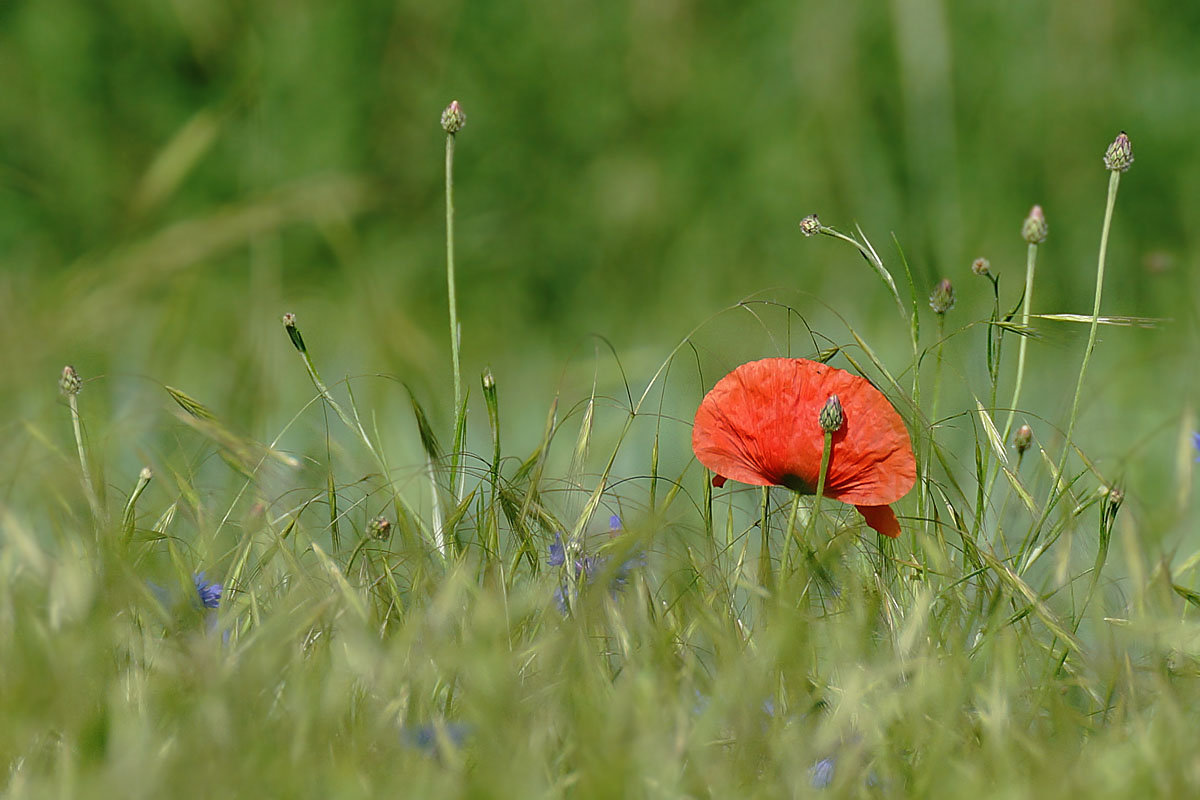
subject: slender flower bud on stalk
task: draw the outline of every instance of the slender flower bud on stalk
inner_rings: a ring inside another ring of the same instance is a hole
[[[979,276],[986,276],[990,274],[990,261],[985,258],[981,257],[974,260],[971,265],[971,270],[974,275]]]
[[[64,395],[71,396],[77,395],[81,390],[82,386],[82,382],[75,368],[70,365],[68,365],[63,368],[59,384],[60,390]]]
[[[1104,160],[1107,170],[1123,172],[1127,171],[1134,161],[1131,143],[1126,133],[1122,131],[1111,144],[1105,153]]]
[[[283,315],[282,320],[284,325],[293,344],[298,351],[302,353],[306,353],[306,347],[296,323],[296,317],[294,313],[288,312]]]
[[[930,299],[930,306],[936,314],[941,315],[952,309],[955,303],[955,294],[951,281],[947,279],[943,279],[937,286],[931,294]]]
[[[1028,424],[1024,424],[1018,428],[1014,436],[1013,443],[1019,455],[1023,456],[1031,445],[1032,441],[1032,430]]]
[[[139,474],[137,482],[127,501],[123,515],[122,528],[126,541],[133,535],[135,524],[136,503],[152,479],[153,475],[149,467],[143,467]]]
[[[450,103],[443,112],[441,116],[441,125],[446,133],[453,135],[460,131],[465,125],[466,117],[465,113],[456,99]]]
[[[844,412],[838,396],[835,394],[830,395],[819,414],[819,423],[823,431],[831,434],[841,429],[844,423]]]
[[[1048,233],[1048,228],[1044,214],[1040,205],[1034,205],[1024,223],[1022,230],[1022,236],[1029,244],[1040,244],[1045,241]]]
[[[801,231],[806,237],[810,237],[818,233],[820,229],[820,223],[816,214],[811,214],[802,219],[799,224]]]

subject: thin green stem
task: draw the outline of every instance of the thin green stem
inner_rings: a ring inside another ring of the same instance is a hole
[[[800,502],[800,497],[799,493],[793,492],[792,497],[792,503],[788,518],[784,540],[785,543],[783,557],[784,573],[788,574],[788,567],[791,561],[791,550],[793,542],[796,538],[795,525],[797,519]]]
[[[936,314],[938,329],[937,333],[936,360],[930,421],[933,425],[937,423],[940,397],[940,392],[944,355],[944,344],[945,314]],[[931,426],[929,441],[932,443],[933,434]]]
[[[894,281],[891,275],[884,266],[882,260],[869,244],[861,242],[830,227],[822,225],[817,228],[819,233],[839,239],[855,246],[873,268],[888,287],[899,309],[901,317],[907,321],[911,318],[900,297]]]
[[[452,453],[450,481],[451,492],[455,493],[456,478],[462,443],[461,439],[464,429],[465,410],[463,406],[459,342],[459,327],[457,311],[454,251],[453,162],[454,157],[455,133],[447,133],[445,155],[446,232],[447,282],[454,390],[455,430],[454,452]]]
[[[769,541],[769,518],[770,502],[769,487],[763,486],[762,491],[762,501],[760,523],[761,542],[760,549],[759,574],[760,584],[769,591],[773,585],[773,581]]]
[[[819,511],[825,485],[828,467],[831,456],[832,446],[832,432],[825,431],[822,457],[813,506],[806,530],[806,541],[812,542],[812,534]]]
[[[1048,497],[1039,518],[1027,537],[1019,554],[1019,562],[1030,551],[1036,541],[1039,532],[1053,506],[1060,487],[1064,482],[1064,473],[1072,446],[1073,434],[1086,373],[1096,341],[1101,305],[1109,235],[1121,174],[1119,170],[1111,170],[1104,219],[1102,228],[1098,258],[1093,311],[1088,339],[1078,376],[1063,447]],[[1022,572],[1026,566],[1021,563]]]
[[[131,539],[135,529],[136,503],[152,479],[152,474],[149,468],[143,468],[139,474],[138,480],[126,503],[122,519],[122,530],[125,543]]]
[[[77,449],[80,462],[83,487],[95,522],[100,525],[104,517],[91,475],[87,456],[83,441],[80,415],[78,409],[77,394],[71,392],[68,397]]]
[[[1015,413],[1019,404],[1025,369],[1028,335],[1020,336],[1017,371],[1013,395],[1001,440],[1007,443],[1012,430]],[[1022,302],[1022,327],[1028,330],[1033,293],[1034,280],[1038,247],[1038,243],[1032,242],[1028,244],[1025,290]]]

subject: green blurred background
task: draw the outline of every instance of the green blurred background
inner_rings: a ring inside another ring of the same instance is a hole
[[[83,397],[94,438],[128,474],[171,447],[164,382],[185,389],[248,435],[270,441],[313,395],[278,320],[293,310],[327,379],[384,372],[408,381],[447,431],[451,398],[445,301],[442,107],[458,98],[469,117],[456,156],[457,251],[464,371],[472,387],[487,364],[494,370],[515,448],[532,447],[555,390],[574,400],[589,391],[596,332],[612,342],[636,391],[690,329],[747,295],[775,286],[821,329],[833,324],[823,302],[869,339],[898,373],[911,359],[893,301],[853,250],[828,238],[805,240],[796,224],[808,212],[847,232],[859,223],[904,284],[891,234],[903,245],[922,297],[944,276],[959,288],[951,331],[989,314],[990,287],[968,271],[973,257],[990,257],[1008,305],[1017,302],[1025,264],[1020,226],[1033,202],[1045,207],[1051,234],[1042,250],[1034,311],[1089,313],[1107,175],[1100,156],[1119,129],[1130,132],[1137,160],[1121,186],[1104,311],[1171,319],[1154,330],[1103,331],[1080,437],[1114,474],[1191,461],[1176,452],[1194,397],[1196,222],[1200,217],[1200,4],[1165,2],[709,2],[378,2],[178,0],[10,0],[0,6],[0,333],[0,405],[8,431],[37,430],[70,449],[54,381],[65,362],[91,380]],[[1048,322],[1032,350],[1027,405],[1062,425],[1086,329]],[[769,339],[735,325],[702,343],[717,366],[772,353]],[[983,332],[976,327],[953,339],[947,379],[982,390]],[[367,382],[359,403],[397,414],[406,401],[394,382]],[[9,464],[44,463],[31,436],[5,437]],[[680,418],[696,406],[701,380],[675,399]],[[688,457],[685,427],[671,446],[679,464]],[[616,373],[606,361],[603,390],[612,392]],[[1147,442],[1162,446],[1148,466]]]

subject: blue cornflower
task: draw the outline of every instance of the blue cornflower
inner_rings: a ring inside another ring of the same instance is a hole
[[[196,589],[201,605],[206,608],[215,609],[219,607],[223,589],[222,585],[218,583],[211,583],[207,582],[205,572],[202,571],[193,575]]]
[[[820,760],[808,769],[811,776],[811,787],[818,789],[823,789],[829,787],[833,782],[835,775],[835,769],[836,765],[834,757],[828,757]]]
[[[595,556],[582,556],[575,559],[574,568],[576,579],[590,584],[598,573],[602,572],[608,563],[608,557],[597,555]],[[625,585],[632,570],[645,564],[645,555],[638,554],[625,561],[610,579],[610,589],[614,593]],[[563,566],[566,562],[566,552],[561,533],[556,533],[554,540],[549,547],[547,562],[548,566]],[[565,614],[568,608],[568,585],[564,583],[555,589],[554,598],[561,612]],[[621,520],[616,514],[610,518],[610,533],[614,535],[621,530]]]
[[[1198,451],[1200,451],[1200,433],[1192,433],[1192,439],[1193,447]],[[1197,456],[1196,461],[1200,463],[1200,456]]]
[[[401,737],[405,744],[432,756],[438,757],[442,755],[443,743],[457,749],[461,749],[472,731],[469,724],[457,722],[439,722],[404,727],[401,731]]]

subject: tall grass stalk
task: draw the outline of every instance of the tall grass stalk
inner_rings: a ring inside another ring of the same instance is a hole
[[[60,381],[60,389],[67,398],[72,421],[74,435],[81,471],[82,485],[99,534],[99,528],[103,523],[103,511],[91,474],[88,457],[84,442],[77,397],[82,388],[82,382],[73,366],[67,365],[63,369]]]
[[[464,404],[460,360],[460,333],[457,309],[454,250],[454,195],[453,166],[456,134],[460,131],[465,123],[465,115],[457,101],[453,101],[444,111],[442,117],[442,126],[446,133],[445,157],[446,235],[446,268],[454,393],[454,425],[453,448],[451,455],[450,486],[452,495],[457,499],[462,491],[458,478],[459,466],[464,445],[466,408]]]
[[[1110,175],[1098,255],[1093,311],[1089,329],[1089,334],[1076,384],[1062,450],[1046,501],[1038,519],[1026,538],[1018,555],[1022,573],[1030,565],[1025,560],[1035,544],[1041,529],[1059,496],[1060,491],[1065,492],[1069,484],[1065,477],[1064,472],[1071,450],[1082,390],[1087,370],[1095,345],[1099,322],[1105,272],[1108,242],[1116,199],[1123,169],[1110,167]],[[1122,133],[1117,142],[1125,137]],[[1132,155],[1127,159],[1132,162]]]

